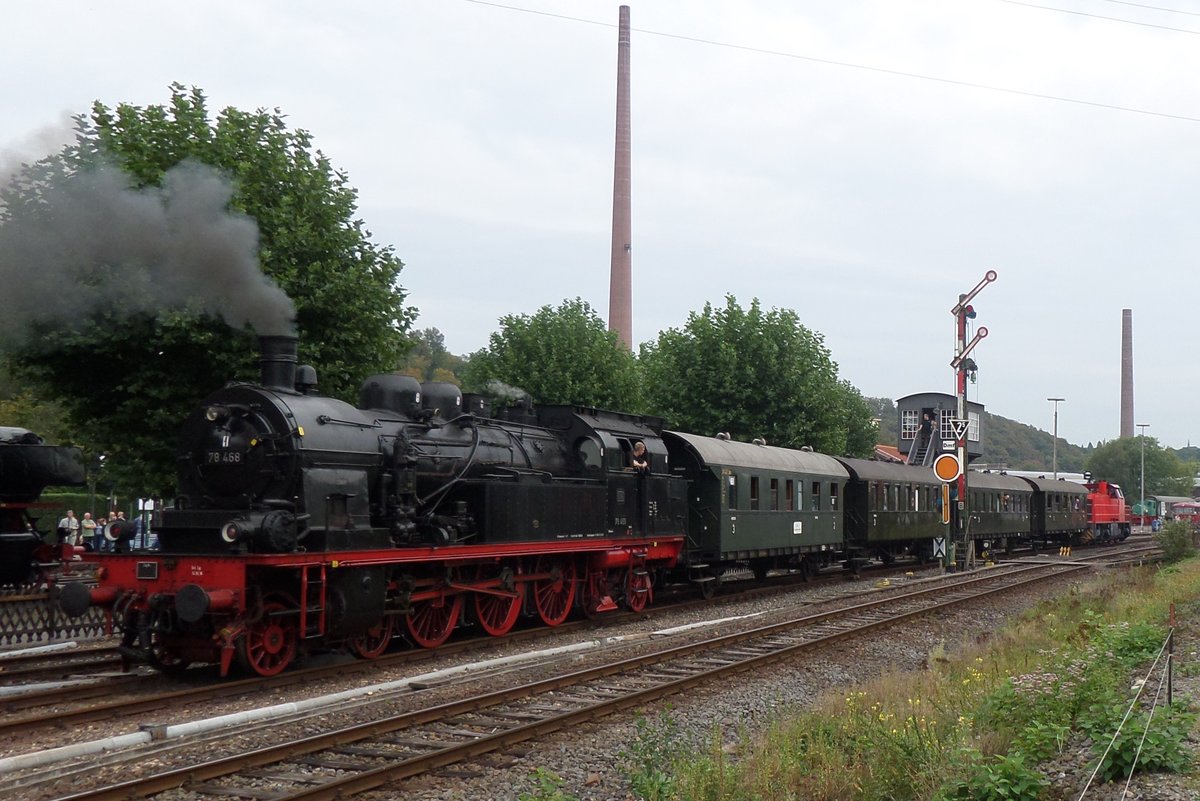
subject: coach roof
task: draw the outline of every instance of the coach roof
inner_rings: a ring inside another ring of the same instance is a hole
[[[728,440],[670,431],[666,431],[663,438],[669,443],[680,441],[708,467],[723,466],[830,476],[848,478],[848,472],[838,461],[824,454]]]

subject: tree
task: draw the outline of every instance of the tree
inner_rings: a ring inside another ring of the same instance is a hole
[[[874,455],[876,445],[880,443],[880,421],[874,404],[863,396],[860,391],[848,381],[842,379],[839,383],[843,395],[841,417],[845,424],[847,440],[844,450],[845,454],[863,457],[869,457]]]
[[[722,431],[743,442],[762,437],[770,444],[796,448],[808,445],[823,453],[868,456],[872,452],[876,437],[866,435],[874,415],[857,390],[841,382],[822,336],[804,327],[792,310],[774,309],[764,314],[756,298],[745,311],[730,294],[722,310],[707,303],[701,313],[692,313],[683,328],[663,331],[655,342],[643,344],[640,355],[647,411],[664,416],[671,427],[712,436]]]
[[[466,364],[466,359],[449,352],[445,347],[444,335],[437,327],[420,330],[412,336],[414,344],[401,366],[400,372],[423,381],[446,381],[461,385],[462,381],[460,377]]]
[[[1142,467],[1142,437],[1123,437],[1101,445],[1093,451],[1087,462],[1087,469],[1098,479],[1105,479],[1119,484],[1130,503],[1138,502],[1141,496],[1140,483]],[[1144,442],[1145,476],[1145,495],[1165,495],[1190,496],[1192,487],[1192,470],[1170,450],[1162,448],[1154,437],[1146,437]]]
[[[500,329],[490,335],[488,347],[472,355],[466,369],[466,384],[477,391],[487,391],[498,383],[518,388],[530,394],[536,402],[550,404],[577,404],[623,411],[635,411],[638,406],[638,384],[635,359],[630,351],[620,345],[617,337],[585,300],[566,300],[557,308],[545,305],[532,315],[508,315],[499,320]]]
[[[29,167],[0,190],[0,277],[8,289],[19,283],[24,294],[8,303],[34,313],[0,323],[7,358],[20,378],[34,382],[42,396],[60,399],[80,443],[108,454],[115,478],[136,491],[168,492],[173,483],[175,430],[195,402],[227,381],[255,376],[256,344],[245,323],[260,333],[281,333],[295,322],[300,334],[300,361],[316,366],[323,392],[351,399],[365,375],[394,368],[405,348],[411,313],[396,282],[402,265],[390,248],[374,245],[360,220],[355,219],[356,192],[302,130],[288,130],[280,110],[247,112],[228,107],[211,122],[203,92],[173,83],[167,106],[94,105],[90,115],[76,118],[76,141],[58,154]]]

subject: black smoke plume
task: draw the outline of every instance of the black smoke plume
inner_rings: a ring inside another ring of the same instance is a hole
[[[283,290],[261,271],[258,262],[258,230],[254,219],[229,209],[232,187],[214,168],[187,161],[167,171],[161,188],[131,188],[128,176],[110,165],[77,173],[45,189],[35,206],[14,208],[0,227],[0,284],[6,296],[0,320],[0,340],[21,343],[33,328],[54,327],[82,328],[90,323],[96,310],[113,309],[123,313],[156,313],[169,309],[191,308],[218,315],[233,327],[251,326],[260,334],[294,334],[295,307]]]

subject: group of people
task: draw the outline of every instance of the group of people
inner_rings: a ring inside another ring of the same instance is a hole
[[[84,512],[82,518],[77,518],[73,510],[67,510],[64,517],[57,522],[57,540],[59,544],[69,544],[83,547],[86,551],[112,551],[115,544],[104,535],[111,523],[126,521],[125,512],[114,509],[109,516],[94,519],[90,512]],[[139,516],[135,521],[135,533],[132,544],[133,548],[157,548],[157,537],[149,531],[144,516]]]

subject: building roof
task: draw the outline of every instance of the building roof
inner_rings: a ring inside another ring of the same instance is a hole
[[[899,463],[907,463],[907,458],[895,447],[890,445],[878,444],[875,447],[875,458],[880,461]]]

